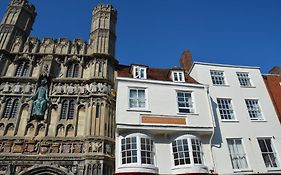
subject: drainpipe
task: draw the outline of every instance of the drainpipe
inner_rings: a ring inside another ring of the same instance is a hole
[[[210,108],[211,113],[211,117],[212,127],[213,125],[212,130],[212,135],[211,135],[209,143],[210,147],[211,156],[213,164],[214,168],[213,166],[213,172],[211,173],[216,172],[216,166],[214,157],[212,149],[212,141],[214,137],[215,131],[214,132],[215,128],[215,122],[213,110],[212,108],[211,97],[209,93],[209,87],[210,86],[206,85],[207,91],[207,95]]]

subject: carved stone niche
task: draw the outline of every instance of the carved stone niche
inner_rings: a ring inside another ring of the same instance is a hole
[[[21,51],[23,43],[22,40],[23,39],[19,36],[18,35],[15,39],[11,49],[12,54],[13,53],[19,53]]]
[[[36,53],[38,49],[39,45],[39,40],[37,38],[33,37],[29,37],[25,43],[24,45],[23,52],[24,53]]]
[[[5,153],[10,153],[12,148],[12,142],[6,142],[5,144],[4,142],[3,151]]]
[[[52,144],[50,152],[53,153],[59,153],[60,149],[60,143],[52,143]]]
[[[14,143],[12,152],[15,153],[22,153],[24,149],[24,146],[22,141],[15,141]]]
[[[46,142],[42,142],[40,146],[40,153],[43,154],[47,154],[49,152],[50,148],[50,144]]]
[[[33,141],[31,140],[25,143],[23,152],[28,154],[37,152],[38,148],[38,143],[35,142],[37,141]]]
[[[76,39],[72,42],[74,43],[71,45],[71,54],[76,55],[81,55],[85,53],[85,42],[81,39]]]

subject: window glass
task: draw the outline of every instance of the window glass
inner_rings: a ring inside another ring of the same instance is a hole
[[[275,167],[279,167],[279,164],[277,159],[277,155],[274,148],[272,143],[272,139],[270,138],[260,138],[259,137],[258,142],[262,155],[265,165],[268,168]]]
[[[121,159],[122,164],[129,164],[133,163],[142,164],[149,164],[153,165],[154,163],[154,157],[153,144],[154,144],[153,140],[148,137],[146,137],[141,135],[138,135],[134,136],[130,136],[121,139]]]
[[[250,80],[249,73],[243,72],[237,72],[237,75],[240,85],[244,87],[251,87],[252,85]]]
[[[195,138],[184,138],[182,139],[176,139],[176,140],[172,142],[172,148],[174,160],[174,164],[175,166],[182,165],[199,164],[203,164],[203,153],[201,147],[201,141]]]
[[[249,115],[251,120],[263,120],[263,118],[260,107],[259,106],[258,100],[248,99],[245,100]]]
[[[222,71],[211,70],[210,72],[213,85],[225,85],[226,83],[225,84],[224,72]]]
[[[248,167],[247,159],[246,154],[243,147],[241,139],[227,139],[228,148],[230,153],[230,156],[232,164],[233,169],[247,169]]]
[[[130,89],[129,100],[129,107],[132,108],[145,108],[146,106],[146,100],[145,93],[145,89]]]
[[[231,99],[225,99],[219,98],[218,100],[217,98],[219,112],[222,120],[233,120],[234,118],[234,114],[231,102]]]
[[[193,103],[191,97],[191,92],[178,91],[177,94],[178,105],[178,109],[179,113],[192,113],[194,112],[193,107]]]

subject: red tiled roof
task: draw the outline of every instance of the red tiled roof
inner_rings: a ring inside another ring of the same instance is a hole
[[[169,69],[153,68],[147,68],[147,79],[152,80],[168,81],[172,81],[169,76],[170,71],[175,69],[173,68]],[[125,65],[119,65],[117,70],[118,76],[119,77],[128,77],[132,78],[133,77],[131,71],[130,73],[131,66]],[[199,84],[198,82],[188,75],[185,75],[185,77],[186,83],[190,83]],[[175,70],[182,70],[184,69],[178,68]]]

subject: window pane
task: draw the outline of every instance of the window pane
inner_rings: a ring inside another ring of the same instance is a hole
[[[271,138],[260,138],[262,139],[258,139],[258,141],[262,155],[264,162],[266,167],[279,167],[279,166],[276,153],[272,144],[272,142]]]
[[[248,167],[246,156],[246,154],[243,147],[241,139],[227,139],[228,147],[230,154],[230,156],[232,164],[233,169],[247,169]]]

